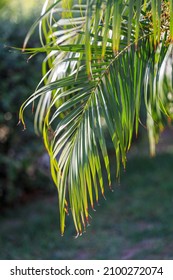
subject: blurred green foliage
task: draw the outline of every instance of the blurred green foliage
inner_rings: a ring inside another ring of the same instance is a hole
[[[24,133],[21,126],[17,126],[18,120],[18,112],[21,104],[34,89],[41,77],[41,56],[35,57],[27,62],[28,57],[20,52],[10,47],[19,47],[21,48],[26,34],[34,20],[34,18],[26,18],[22,17],[16,21],[5,16],[2,16],[0,20],[0,89],[0,206],[3,204],[8,204],[23,196],[23,194],[31,190],[42,189],[50,183],[48,176],[45,176],[40,167],[41,156],[45,153],[44,147],[40,145],[40,141],[33,131],[33,118],[31,110],[26,111],[27,129]],[[34,46],[39,45],[39,40],[37,32],[31,39],[30,45]]]
[[[3,7],[7,5],[7,0],[1,0],[0,5],[0,9],[5,8]]]
[[[32,0],[28,1],[18,0],[1,0],[0,3],[1,14],[1,18],[7,18],[7,19],[16,23],[16,22],[20,22],[22,17],[25,20],[31,18],[31,17],[36,19],[38,16],[42,8],[43,3],[44,5],[44,0],[36,0],[38,1]]]

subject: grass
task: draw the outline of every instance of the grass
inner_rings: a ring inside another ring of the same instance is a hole
[[[120,186],[114,181],[114,193],[107,189],[106,194],[107,200],[100,198],[100,206],[96,208],[96,212],[91,211],[91,226],[87,228],[87,232],[77,239],[73,238],[75,234],[71,217],[67,218],[67,223],[65,236],[61,237],[59,233],[59,224],[58,217],[57,196],[41,197],[23,205],[19,205],[13,209],[4,210],[0,218],[0,259],[57,259],[61,260],[66,259],[173,259],[173,211],[172,207],[173,203],[173,175],[172,171],[173,161],[173,153],[163,153],[158,155],[154,158],[150,158],[141,153],[141,156],[130,156],[128,162],[126,172],[122,174]]]

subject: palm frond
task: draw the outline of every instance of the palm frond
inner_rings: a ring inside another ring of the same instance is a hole
[[[151,143],[151,150],[154,154],[154,147],[158,132],[163,122],[163,115],[171,116],[169,108],[170,101],[167,96],[168,92],[173,92],[172,85],[172,19],[172,1],[106,0],[94,0],[80,1],[76,4],[71,1],[46,1],[41,16],[32,27],[26,38],[24,45],[25,52],[30,54],[42,52],[46,52],[46,57],[43,62],[43,78],[37,89],[21,106],[19,117],[24,124],[24,109],[33,102],[36,104],[35,121],[36,131],[42,134],[45,145],[50,157],[51,173],[58,190],[61,231],[63,235],[65,226],[65,217],[70,208],[78,236],[89,222],[89,204],[94,210],[94,201],[98,202],[100,192],[104,195],[105,184],[111,186],[110,166],[104,130],[102,124],[102,119],[104,119],[115,149],[117,174],[119,175],[121,163],[126,166],[126,153],[130,147],[134,129],[137,135],[140,116],[141,100],[145,99],[148,121],[147,121]],[[37,24],[40,26],[40,38],[42,46],[34,49],[26,49],[27,42]],[[163,5],[170,6],[171,15],[167,15],[168,23],[163,27]],[[102,162],[103,160],[107,174],[107,181],[103,179]]]

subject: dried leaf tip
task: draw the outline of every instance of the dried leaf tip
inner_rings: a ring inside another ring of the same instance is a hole
[[[19,120],[17,124],[18,127],[22,122],[23,126],[23,130],[21,131],[25,131],[26,130],[26,126],[24,122],[20,119]]]
[[[24,124],[22,132],[23,131],[27,130],[26,129],[26,126]]]
[[[32,105],[32,114],[33,114],[35,109],[35,105],[33,103]]]
[[[102,195],[105,200],[106,200],[106,198],[104,192],[105,191],[102,191]]]
[[[21,124],[21,120],[19,118],[19,122],[18,120],[17,126],[19,126]]]
[[[80,236],[82,236],[82,231],[80,230],[81,231],[77,231],[76,236],[74,236],[74,239],[76,239]]]

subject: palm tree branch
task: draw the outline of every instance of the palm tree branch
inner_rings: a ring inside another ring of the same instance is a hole
[[[85,11],[80,4],[76,9],[62,9],[64,18],[57,21],[55,15],[57,2],[47,10],[33,26],[25,41],[24,48],[30,54],[37,52],[46,52],[47,56],[43,64],[43,71],[45,86],[38,88],[24,103],[21,107],[19,118],[24,123],[23,113],[26,107],[38,99],[35,121],[35,125],[41,133],[47,150],[50,156],[50,160],[52,176],[58,190],[61,227],[61,234],[64,233],[66,213],[70,207],[77,233],[79,235],[89,222],[89,203],[94,210],[94,200],[99,201],[99,189],[104,196],[104,184],[111,185],[110,166],[104,129],[102,123],[103,117],[106,124],[115,149],[117,168],[117,176],[119,175],[121,162],[126,166],[126,154],[131,144],[134,127],[137,135],[142,95],[144,90],[147,115],[151,117],[148,127],[151,133],[151,143],[153,139],[153,132],[156,126],[155,120],[161,122],[162,114],[167,112],[167,99],[163,94],[165,86],[165,76],[161,75],[166,64],[164,57],[167,52],[166,61],[170,61],[172,49],[166,46],[167,36],[160,48],[161,1],[124,1],[100,0],[92,1],[86,0]],[[26,44],[35,27],[39,22],[43,30],[41,36],[42,48],[26,48]],[[103,160],[107,174],[107,181],[103,179],[102,162]],[[60,26],[62,30],[56,32],[56,26]],[[47,38],[44,44],[42,35]],[[65,72],[61,71],[61,67],[65,67]],[[149,14],[150,11],[154,12],[150,18]],[[51,15],[48,22],[46,16]],[[158,84],[162,86],[160,91]]]

